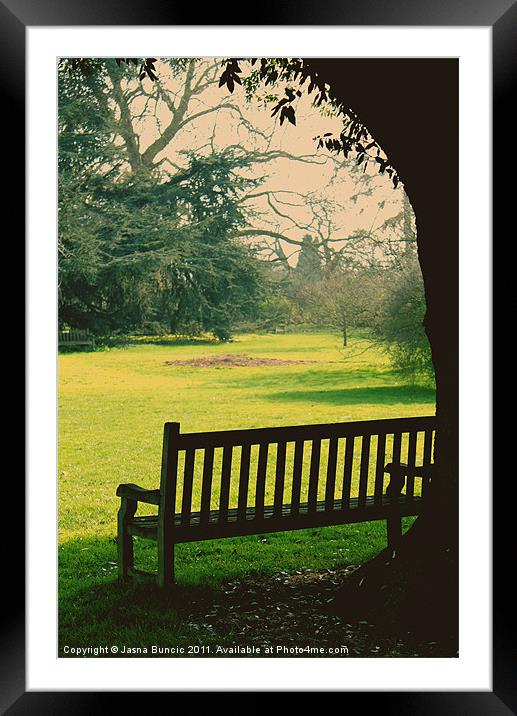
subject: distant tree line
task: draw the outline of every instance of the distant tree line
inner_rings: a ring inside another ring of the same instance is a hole
[[[307,240],[305,249],[301,252],[297,266],[287,271],[284,265],[270,264],[267,285],[268,289],[258,307],[252,323],[247,323],[248,328],[271,330],[302,327],[306,329],[329,329],[340,333],[343,349],[349,346],[351,334],[359,329],[384,346],[395,368],[409,378],[433,381],[434,373],[430,349],[422,324],[426,308],[423,283],[415,249],[411,248],[391,266],[353,265],[337,257],[328,262],[311,247],[311,243]]]

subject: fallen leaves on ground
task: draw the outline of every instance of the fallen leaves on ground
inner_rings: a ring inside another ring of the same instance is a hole
[[[252,574],[244,580],[235,580],[225,583],[221,589],[211,593],[211,597],[200,597],[179,607],[179,615],[194,631],[205,631],[212,642],[217,635],[226,646],[231,639],[238,646],[325,647],[323,656],[330,656],[327,649],[345,646],[349,652],[338,655],[352,657],[432,657],[455,656],[445,652],[436,641],[421,642],[409,632],[395,633],[380,623],[371,623],[365,619],[355,622],[347,621],[346,612],[339,616],[332,613],[332,604],[344,582],[358,567],[347,566],[333,570],[329,569],[322,571],[298,570],[293,573],[281,572],[271,579]],[[300,655],[315,656],[315,654],[301,653]],[[277,656],[287,656],[281,652]]]

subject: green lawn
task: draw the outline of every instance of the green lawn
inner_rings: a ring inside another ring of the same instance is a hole
[[[171,604],[171,597],[158,594],[153,586],[144,582],[123,587],[116,584],[116,486],[122,482],[135,482],[145,487],[158,488],[163,422],[180,421],[182,432],[425,415],[434,414],[434,390],[404,384],[390,368],[382,351],[357,335],[346,350],[340,347],[339,336],[323,333],[268,335],[240,335],[230,344],[203,342],[155,344],[143,341],[104,351],[71,353],[59,355],[59,492],[60,646],[112,642],[139,645],[144,637],[156,643],[230,643],[236,635],[216,633],[205,624],[196,622]],[[222,585],[250,576],[272,578],[282,572],[360,564],[385,546],[385,523],[373,523],[180,545],[176,549],[176,575],[184,603],[201,595],[220,595]],[[166,361],[191,359],[216,354],[232,353],[302,361],[307,363],[257,367],[200,367],[164,365]],[[156,544],[137,541],[136,565],[147,570],[155,568]]]

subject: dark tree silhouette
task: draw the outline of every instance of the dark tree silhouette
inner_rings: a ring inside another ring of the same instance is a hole
[[[279,117],[280,125],[286,120],[296,126],[296,100],[306,91],[310,96],[313,92],[315,106],[329,104],[335,114],[343,118],[343,128],[338,137],[330,133],[315,137],[319,148],[324,146],[332,153],[343,154],[346,159],[351,153],[356,156],[358,165],[365,171],[369,163],[373,162],[378,168],[379,173],[388,173],[396,189],[400,179],[389,159],[384,154],[381,147],[358,115],[344,98],[339,98],[332,92],[325,74],[318,71],[310,61],[302,58],[267,58],[244,60],[232,58],[225,61],[225,68],[221,75],[219,86],[226,85],[231,93],[237,84],[242,84],[240,64],[247,62],[253,68],[259,63],[256,69],[245,80],[248,90],[255,88],[258,83],[273,86],[284,83],[284,96],[274,104],[271,114]]]

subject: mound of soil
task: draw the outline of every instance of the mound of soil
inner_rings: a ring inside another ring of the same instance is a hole
[[[261,358],[252,357],[240,354],[221,354],[186,360],[166,361],[164,365],[173,365],[199,367],[203,368],[216,367],[252,367],[315,363],[317,361],[292,360],[261,357]]]

